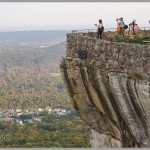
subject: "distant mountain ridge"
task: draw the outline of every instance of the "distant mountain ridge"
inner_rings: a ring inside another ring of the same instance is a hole
[[[17,50],[15,50],[15,48],[10,51],[0,51],[0,66],[4,66],[7,64],[8,67],[21,67],[25,66],[28,67],[32,65],[34,66],[41,65],[47,66],[48,63],[49,65],[49,69],[53,66],[57,72],[59,68],[59,64],[62,56],[63,58],[66,54],[66,42],[64,41],[58,44],[44,48],[33,48],[35,49],[29,48],[23,51]]]
[[[35,31],[21,31],[5,32],[0,32],[0,42],[8,41],[17,42],[39,42],[56,41],[64,41],[66,37],[66,33],[70,32],[69,31],[61,30],[49,30],[41,31],[43,30],[39,30]]]

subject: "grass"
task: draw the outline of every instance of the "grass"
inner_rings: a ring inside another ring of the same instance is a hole
[[[114,42],[119,42],[132,43],[136,43],[144,45],[149,45],[150,43],[150,42],[142,42],[145,41],[150,41],[150,37],[148,36],[143,37],[136,35],[134,37],[126,36],[122,36],[118,34],[113,37],[109,37],[108,40]]]

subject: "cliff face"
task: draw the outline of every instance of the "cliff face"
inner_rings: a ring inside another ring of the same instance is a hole
[[[148,45],[143,46],[136,44],[112,43],[104,40],[102,41],[96,39],[94,34],[90,33],[76,33],[67,35],[67,55],[61,63],[61,69],[63,78],[70,98],[74,107],[78,112],[80,116],[91,128],[91,141],[93,147],[150,147],[150,75],[150,48]],[[78,50],[84,51],[88,54],[86,59],[79,58]]]

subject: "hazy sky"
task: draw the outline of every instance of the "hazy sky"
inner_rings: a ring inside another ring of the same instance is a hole
[[[84,2],[80,3],[76,2],[69,2],[71,3],[65,2],[30,2],[32,3],[24,2],[19,3],[13,2],[8,2],[6,3],[0,3],[0,30],[6,30],[37,29],[67,29],[72,30],[70,29],[89,28],[96,28],[93,23],[97,23],[97,19],[102,19],[104,24],[105,28],[112,28],[116,26],[116,22],[115,19],[119,17],[123,17],[126,24],[128,24],[134,19],[136,19],[139,26],[146,26],[150,27],[150,25],[148,22],[150,19],[150,3],[146,2],[142,3],[143,2],[137,3],[139,2],[129,3],[131,2],[126,3],[120,2],[121,3],[113,2],[114,3],[106,2],[107,3],[101,2]]]

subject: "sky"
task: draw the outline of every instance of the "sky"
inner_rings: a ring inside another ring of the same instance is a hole
[[[113,2],[19,2],[9,2],[5,3],[0,3],[0,31],[23,30],[65,30],[88,29],[86,28],[93,29],[97,28],[93,25],[100,19],[102,19],[105,28],[116,28],[116,18],[124,17],[125,24],[129,24],[135,18],[140,27],[144,26],[146,27],[150,27],[149,21],[150,19],[150,2],[136,2],[130,3],[132,2],[119,2],[121,3]]]

